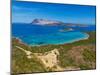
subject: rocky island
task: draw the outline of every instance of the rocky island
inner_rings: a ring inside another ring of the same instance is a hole
[[[58,25],[62,24],[62,22],[50,20],[42,19],[34,19],[31,24],[44,25]]]
[[[71,27],[76,27],[74,26],[83,27],[87,27],[89,25],[83,24],[71,23],[67,23],[59,21],[53,20],[41,19],[34,19],[31,23],[31,24],[42,25],[50,25],[48,26],[61,25]]]

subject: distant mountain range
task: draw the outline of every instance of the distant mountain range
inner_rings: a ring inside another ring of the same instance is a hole
[[[77,26],[86,27],[88,25],[84,24],[80,24],[70,23],[65,23],[58,21],[51,20],[41,19],[34,19],[31,23],[31,24],[44,25],[60,25],[73,26]]]

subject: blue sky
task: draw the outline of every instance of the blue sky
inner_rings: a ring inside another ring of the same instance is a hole
[[[76,23],[83,24],[87,24],[92,25],[90,24],[95,24],[95,11],[96,7],[94,6],[87,6],[79,5],[63,4],[53,4],[47,3],[31,2],[23,2],[13,1],[12,4],[12,22],[15,23],[31,23],[33,19],[34,20],[36,18],[42,19],[55,20],[64,22],[69,23]]]

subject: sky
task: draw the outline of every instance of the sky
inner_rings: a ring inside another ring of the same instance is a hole
[[[61,4],[49,3],[33,2],[27,2],[13,1],[12,4],[12,23],[31,23],[34,19],[38,18],[36,19],[43,19],[52,20],[59,21],[67,23],[72,23],[85,24],[94,25],[95,23],[96,11],[95,13],[96,7],[94,6],[78,5],[66,4]]]

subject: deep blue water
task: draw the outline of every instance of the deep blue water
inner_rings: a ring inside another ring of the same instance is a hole
[[[67,28],[68,28],[70,27],[68,26],[69,27],[65,26],[45,26],[37,25],[29,24],[13,23],[12,26],[12,35],[13,37],[17,37],[21,39],[24,43],[26,43],[30,45],[42,45],[55,44],[59,44],[70,43],[75,41],[84,39],[88,37],[89,36],[85,33],[83,32],[86,31],[95,31],[95,25],[90,25],[85,27],[81,27],[77,26],[71,27],[69,28],[74,28],[73,29],[72,31],[67,31],[61,32],[60,30]]]

